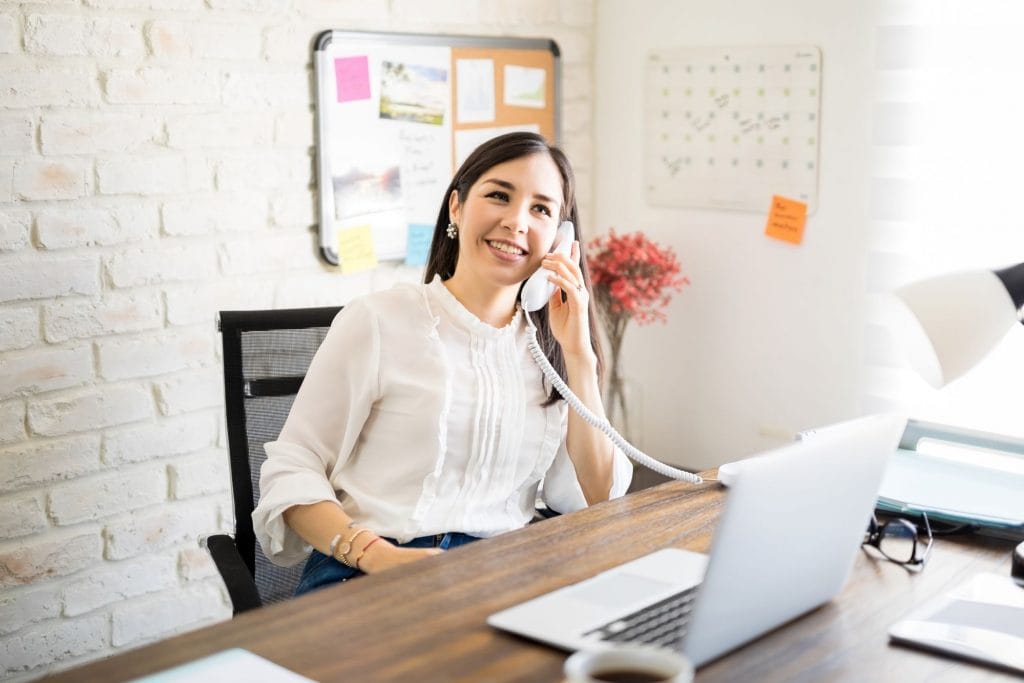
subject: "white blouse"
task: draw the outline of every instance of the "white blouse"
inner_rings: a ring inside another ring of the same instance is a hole
[[[540,481],[544,502],[555,511],[570,512],[587,506],[565,446],[568,407],[563,400],[543,407],[548,394],[540,371],[527,350],[526,322],[520,311],[506,328],[495,328],[474,317],[436,277],[429,285],[401,285],[354,300],[340,312],[314,358],[278,440],[265,445],[268,457],[260,473],[260,501],[253,513],[254,531],[266,555],[276,564],[293,565],[306,558],[310,547],[284,523],[283,512],[292,506],[337,501],[358,524],[400,542],[427,535],[457,531],[485,538],[524,526],[531,520]],[[632,466],[617,448],[611,497],[623,496],[631,480]]]

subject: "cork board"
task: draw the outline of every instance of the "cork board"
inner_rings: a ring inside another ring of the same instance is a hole
[[[320,253],[326,262],[341,266],[347,254],[352,265],[357,257],[362,267],[371,267],[379,260],[402,260],[417,265],[424,255],[426,234],[433,227],[444,191],[458,165],[479,143],[510,130],[533,130],[558,143],[560,135],[560,59],[557,45],[550,39],[327,31],[318,37],[314,54],[317,94],[317,168]]]

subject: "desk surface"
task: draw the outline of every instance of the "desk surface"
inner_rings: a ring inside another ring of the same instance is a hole
[[[441,556],[331,588],[54,676],[51,681],[125,681],[237,645],[318,681],[559,682],[566,653],[490,629],[484,622],[488,614],[666,546],[707,552],[724,497],[723,490],[711,482],[698,487],[671,482],[575,513],[537,523],[522,530],[455,549]],[[699,670],[697,681],[958,681],[1014,680],[1008,674],[887,644],[886,628],[928,598],[949,589],[979,571],[1009,572],[1010,543],[987,538],[937,539],[925,571],[918,574],[860,552],[849,584],[836,600]]]

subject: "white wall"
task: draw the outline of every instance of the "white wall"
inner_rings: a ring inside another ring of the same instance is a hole
[[[313,233],[311,47],[315,35],[327,28],[553,37],[563,51],[565,145],[578,166],[584,203],[589,198],[593,9],[592,1],[358,0],[64,0],[0,4],[0,678],[20,681],[228,617],[221,581],[196,538],[231,525],[215,311],[228,308],[261,308],[337,304],[398,279],[420,279],[419,269],[383,266],[370,273],[344,277],[319,261]]]
[[[866,342],[866,410],[899,408],[918,418],[1024,437],[1024,326],[1016,325],[987,359],[960,379],[936,391],[908,368],[901,342],[900,310],[890,290],[907,282],[959,270],[998,268],[1024,260],[1024,229],[1021,224],[1019,160],[1024,156],[1024,94],[1014,84],[1020,80],[1024,46],[1018,38],[1024,28],[1024,6],[1001,0],[954,0],[942,3],[883,2],[878,18],[872,147],[873,164]]]
[[[867,249],[866,208],[870,162],[868,153],[873,24],[870,3],[830,3],[811,0],[705,2],[698,0],[603,0],[597,4],[595,131],[595,215],[588,217],[593,232],[640,230],[675,249],[693,283],[671,304],[667,326],[631,327],[625,336],[626,374],[642,385],[643,446],[652,456],[689,467],[707,467],[790,439],[795,431],[856,415],[860,409],[864,307],[864,266]],[[643,197],[644,65],[650,49],[682,46],[787,45],[814,44],[822,49],[819,210],[809,218],[802,246],[796,247],[763,236],[770,196],[764,197],[764,212],[746,213],[648,206]]]

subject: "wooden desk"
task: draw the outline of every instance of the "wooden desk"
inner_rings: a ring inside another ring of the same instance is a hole
[[[535,524],[521,531],[458,548],[442,556],[335,587],[54,676],[51,681],[125,681],[237,645],[318,681],[519,682],[559,682],[566,653],[490,629],[484,622],[488,614],[668,545],[707,552],[724,495],[715,483],[697,487],[671,482],[575,513]],[[917,605],[980,571],[1008,572],[1011,543],[982,538],[937,539],[925,571],[918,574],[860,552],[850,583],[836,600],[699,670],[697,681],[968,681],[1013,680],[1009,675],[887,644],[886,628]]]

